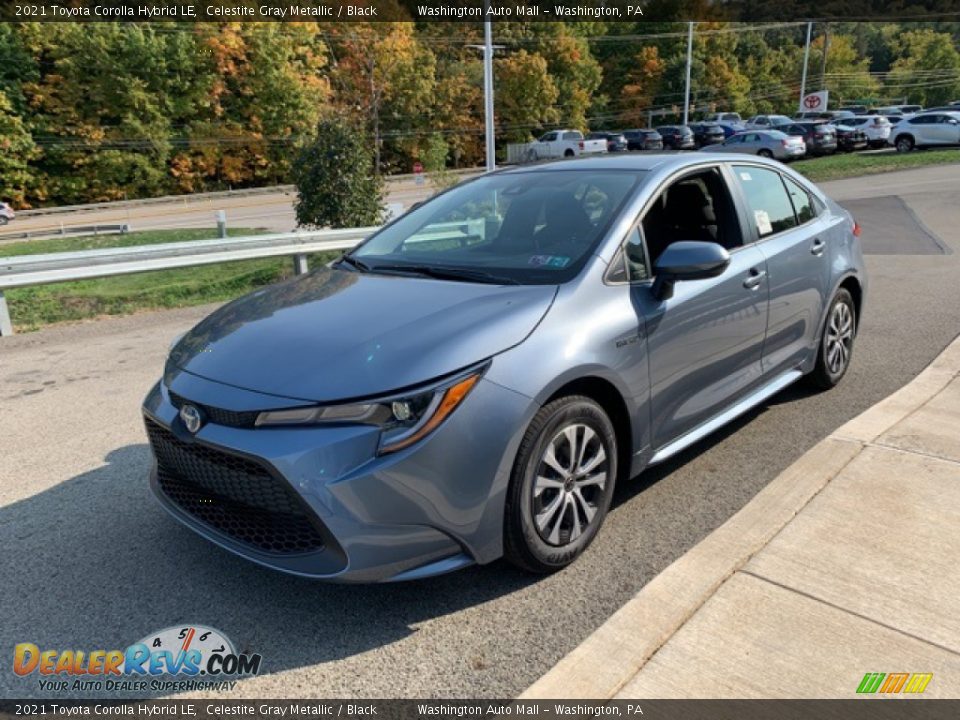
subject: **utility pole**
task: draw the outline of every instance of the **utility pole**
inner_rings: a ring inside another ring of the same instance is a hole
[[[800,93],[799,106],[799,111],[803,112],[805,109],[803,105],[803,100],[806,93],[806,85],[811,39],[813,22],[808,22],[807,27],[805,49]]]
[[[683,124],[687,126],[689,119],[690,89],[691,80],[692,48],[694,22],[689,22],[688,29],[687,59],[686,62],[686,75],[685,94],[683,120]]]
[[[821,90],[827,90],[825,76],[827,59],[829,44],[829,32],[830,28],[829,23],[825,23],[824,34],[823,52],[822,56],[821,71]]]
[[[486,152],[486,167],[487,173],[496,169],[495,155],[494,103],[493,91],[493,55],[492,32],[492,21],[488,15],[485,20],[484,71],[485,118]],[[485,1],[485,9],[489,13],[489,0]]]
[[[485,0],[484,45],[471,45],[467,47],[482,50],[484,58],[484,88],[485,122],[486,172],[496,170],[495,151],[493,69],[493,56],[494,50],[504,47],[492,45],[492,22],[488,14],[490,0]]]

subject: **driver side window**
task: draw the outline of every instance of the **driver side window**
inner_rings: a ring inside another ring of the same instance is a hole
[[[718,168],[711,168],[682,177],[670,184],[654,201],[648,209],[642,220],[642,233],[646,242],[648,267],[655,272],[657,259],[670,244],[680,241],[699,241],[716,243],[729,250],[735,249],[743,244],[743,236],[736,208],[726,183]]]

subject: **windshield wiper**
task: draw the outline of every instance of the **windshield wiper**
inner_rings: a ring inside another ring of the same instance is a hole
[[[445,267],[411,264],[379,264],[370,268],[373,273],[380,271],[402,273],[408,273],[440,279],[495,284],[518,285],[519,281],[513,278],[499,275],[476,269]]]
[[[368,264],[348,254],[344,254],[337,260],[338,264],[343,263],[347,264],[361,272],[370,272],[371,268]]]

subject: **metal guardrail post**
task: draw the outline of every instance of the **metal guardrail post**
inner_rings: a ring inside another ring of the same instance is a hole
[[[227,238],[226,212],[223,210],[219,210],[217,213],[217,222],[218,238]]]
[[[298,275],[306,274],[309,270],[308,265],[308,258],[306,254],[296,254],[293,256],[294,264],[294,272]]]
[[[10,318],[8,306],[3,292],[0,290],[0,336],[9,336],[14,334],[11,318]]]

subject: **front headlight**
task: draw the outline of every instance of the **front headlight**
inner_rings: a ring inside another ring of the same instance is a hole
[[[482,375],[482,371],[475,371],[470,374],[422,392],[362,403],[309,407],[263,412],[257,417],[256,426],[320,424],[366,424],[381,427],[379,454],[387,454],[404,448],[424,438],[440,425],[459,405],[466,397]]]

